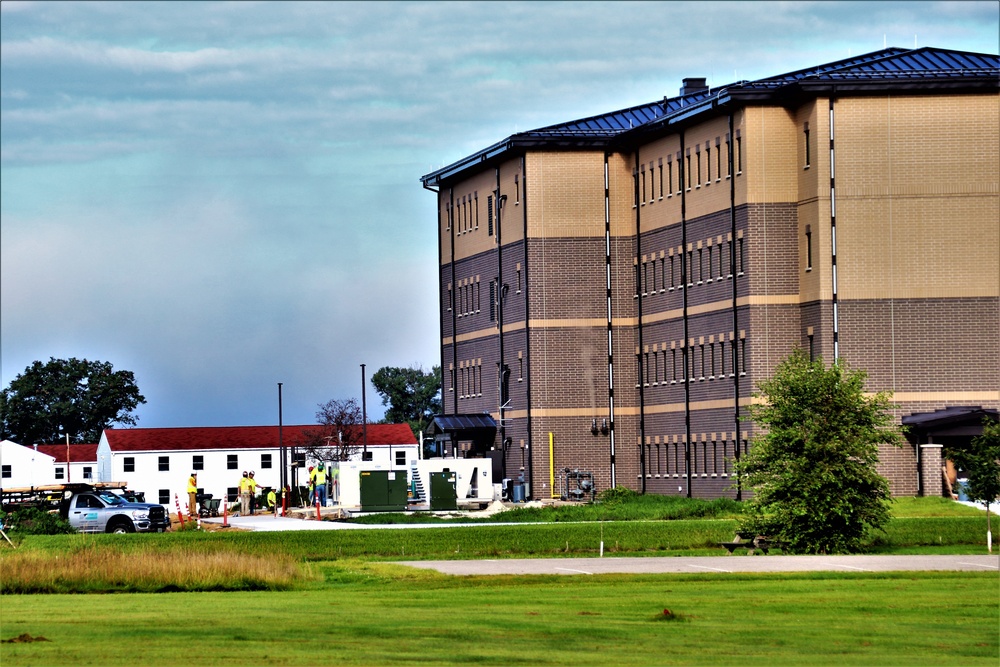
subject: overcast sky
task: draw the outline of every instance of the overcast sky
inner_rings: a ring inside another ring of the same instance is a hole
[[[420,176],[520,131],[677,95],[683,77],[704,76],[714,85],[767,76],[888,47],[928,46],[998,53],[998,2],[971,2],[360,3],[6,2],[0,4],[0,349],[3,387],[35,360],[72,357],[98,359],[133,372],[148,403],[138,409],[140,427],[276,424],[278,382],[283,382],[284,423],[312,423],[318,402],[361,397],[361,363],[369,378],[379,367],[439,364],[435,197],[418,183]],[[369,384],[367,396],[369,418],[382,418],[380,399]]]

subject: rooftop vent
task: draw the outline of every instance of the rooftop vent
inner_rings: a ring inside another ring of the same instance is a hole
[[[680,93],[681,96],[688,95],[694,93],[703,92],[708,90],[707,82],[706,78],[684,78]]]

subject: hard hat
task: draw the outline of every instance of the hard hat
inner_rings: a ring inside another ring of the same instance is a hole
[[[324,463],[320,462],[318,465],[318,467],[320,470],[324,469]]]

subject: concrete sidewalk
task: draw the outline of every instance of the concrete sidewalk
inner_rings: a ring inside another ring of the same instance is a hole
[[[399,561],[395,563],[422,569],[432,569],[445,574],[470,576],[493,575],[585,575],[618,573],[629,574],[701,573],[775,573],[829,571],[842,572],[947,571],[977,571],[1000,572],[1000,555],[848,555],[826,556],[810,555],[788,556],[777,555],[759,556],[732,555],[734,556],[676,557],[552,558],[460,561]]]

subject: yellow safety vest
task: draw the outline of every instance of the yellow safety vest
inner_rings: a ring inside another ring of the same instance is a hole
[[[197,493],[197,484],[195,478],[193,477],[189,477],[188,488],[188,493]]]

